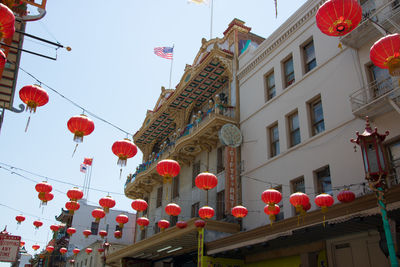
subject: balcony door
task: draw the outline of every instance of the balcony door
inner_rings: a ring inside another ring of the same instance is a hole
[[[375,98],[381,96],[386,93],[392,89],[392,80],[390,75],[387,69],[382,69],[372,64],[369,68],[370,81],[370,86],[369,86],[373,97]]]

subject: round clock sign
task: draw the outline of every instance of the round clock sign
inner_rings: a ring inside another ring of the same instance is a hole
[[[221,127],[221,128],[219,132],[219,138],[222,144],[231,147],[235,148],[239,146],[242,142],[242,135],[239,128],[236,126],[232,124],[226,124]]]

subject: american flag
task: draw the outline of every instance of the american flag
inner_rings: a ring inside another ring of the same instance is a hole
[[[87,166],[85,164],[81,164],[80,167],[80,172],[86,173],[87,169]]]
[[[158,56],[167,59],[173,59],[173,47],[156,47],[155,49],[154,47],[154,53]]]

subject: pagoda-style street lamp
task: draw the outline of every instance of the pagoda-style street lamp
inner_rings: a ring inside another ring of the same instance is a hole
[[[391,266],[399,266],[397,261],[395,249],[387,216],[386,206],[384,196],[385,191],[387,188],[387,184],[386,180],[388,172],[388,166],[386,158],[383,152],[383,148],[382,144],[389,132],[387,131],[383,134],[379,134],[376,127],[373,131],[370,125],[368,117],[366,117],[366,126],[363,133],[356,132],[357,139],[351,139],[351,142],[355,143],[361,147],[365,173],[369,186],[376,194],[378,201],[378,205],[380,209],[383,222],[383,226],[385,233],[391,264]]]

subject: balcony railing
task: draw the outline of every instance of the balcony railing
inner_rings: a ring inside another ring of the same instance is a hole
[[[140,164],[136,169],[135,173],[129,176],[125,184],[125,187],[130,183],[134,182],[137,175],[147,170],[152,168],[158,161],[164,159],[168,157],[170,153],[174,149],[176,144],[182,139],[186,137],[190,136],[208,122],[214,118],[218,116],[223,116],[229,118],[235,118],[235,107],[229,107],[227,108],[223,107],[218,107],[210,109],[192,123],[186,125],[185,127],[175,139],[169,140],[164,148],[159,152],[154,154],[154,157],[150,160]]]
[[[355,113],[361,109],[362,109],[369,105],[374,103],[380,99],[387,97],[394,99],[397,99],[400,95],[399,84],[397,80],[390,77],[386,79],[381,81],[375,81],[369,84],[366,88],[362,88],[355,92],[350,95],[350,99],[353,113]]]

